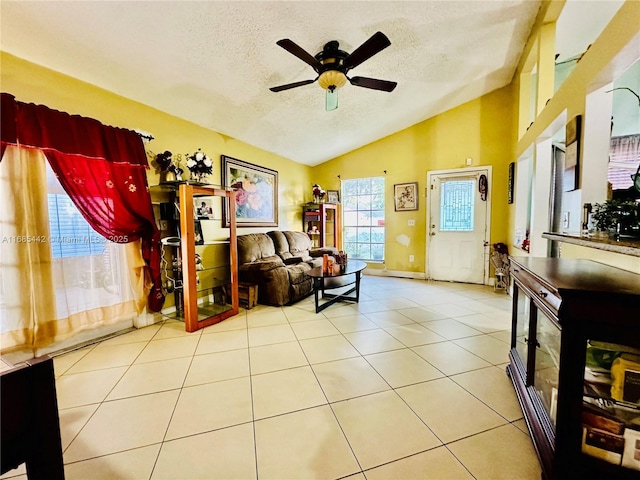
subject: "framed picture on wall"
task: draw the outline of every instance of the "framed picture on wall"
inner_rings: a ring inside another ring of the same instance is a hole
[[[563,191],[572,191],[578,189],[579,176],[581,121],[581,116],[579,115],[568,122],[566,126],[565,139],[566,146],[565,155],[565,162],[563,176]]]
[[[236,193],[236,227],[278,226],[278,172],[273,170],[223,155],[221,156],[222,176],[224,186],[234,189]],[[228,212],[225,212],[225,225],[229,226]]]
[[[410,183],[394,184],[394,197],[395,211],[407,211],[418,210],[418,182],[412,182]]]

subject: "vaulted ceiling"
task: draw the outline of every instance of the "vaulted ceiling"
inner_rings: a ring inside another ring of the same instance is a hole
[[[403,129],[510,83],[541,2],[537,0],[405,1],[75,1],[33,2],[1,1],[2,50],[15,55],[304,164],[315,165]],[[377,31],[385,33],[392,45],[350,71],[350,75],[397,81],[397,89],[388,93],[346,84],[339,92],[339,109],[325,112],[325,92],[315,83],[275,94],[268,87],[315,78],[315,71],[308,65],[275,44],[279,40],[287,37],[314,56],[328,41],[338,40],[341,49],[350,53]],[[133,129],[140,125],[120,125]]]

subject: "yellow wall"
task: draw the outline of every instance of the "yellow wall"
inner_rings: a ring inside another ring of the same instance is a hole
[[[512,156],[514,137],[513,106],[514,101],[510,86],[498,90],[318,166],[314,168],[314,180],[325,189],[340,189],[340,180],[374,176],[385,176],[386,189],[385,202],[386,239],[385,252],[387,269],[408,272],[425,272],[426,258],[426,215],[427,209],[425,191],[428,171],[465,167],[465,158],[473,158],[473,166],[493,166],[491,243],[507,241],[507,186],[508,164]],[[393,184],[419,181],[419,211],[394,212]],[[394,240],[400,235],[407,235],[411,240],[409,247]],[[416,219],[415,227],[408,227],[408,219]],[[415,262],[408,263],[409,254],[415,256]]]
[[[157,153],[169,150],[175,154],[191,153],[200,148],[214,160],[213,174],[209,178],[210,183],[221,184],[220,154],[222,154],[275,170],[279,172],[279,229],[301,230],[301,208],[303,199],[311,184],[311,168],[168,114],[13,56],[0,51],[0,86],[2,91],[14,95],[18,101],[43,104],[51,108],[96,119],[106,124],[131,129],[140,129],[153,134],[155,139],[146,145],[147,151]],[[274,227],[250,229],[246,228],[239,229],[239,234],[270,230]],[[158,183],[158,176],[151,168],[148,174],[150,186]]]
[[[530,127],[529,113],[526,109],[527,98],[514,99],[519,108],[520,138],[516,141],[512,162],[525,155],[533,155],[537,142],[548,139],[558,128],[565,128],[558,124],[558,119],[565,118],[569,119],[582,114],[584,126],[586,113],[586,95],[616,80],[630,64],[638,60],[638,43],[640,36],[640,1],[627,0],[621,7],[600,35],[591,45],[569,76],[554,94],[548,87],[553,84],[553,72],[546,68],[546,78],[542,78],[540,87],[543,98],[539,98],[541,109]],[[551,61],[554,54],[552,42],[554,36],[555,22],[560,14],[563,2],[552,2],[544,4],[525,49],[513,81],[514,92],[522,91],[526,96],[530,89],[523,83],[521,91],[519,83],[527,81],[525,73],[531,69],[531,52],[547,56],[541,61],[545,65]],[[585,258],[640,273],[640,261],[636,257],[568,244],[561,244],[561,256],[571,258]],[[508,245],[514,245],[516,222],[514,204],[508,208]],[[524,251],[512,249],[515,255],[527,255]],[[586,182],[584,177],[579,181],[580,187]],[[541,42],[547,48],[537,48]],[[588,169],[582,167],[581,176]],[[608,117],[604,127],[609,127]],[[583,151],[581,161],[585,160]],[[523,124],[529,128],[523,129]],[[608,129],[604,134],[609,135]]]
[[[631,256],[612,252],[594,249],[573,244],[563,243],[561,246],[561,256],[567,258],[586,258],[601,263],[616,267],[625,270],[640,274],[640,257]]]

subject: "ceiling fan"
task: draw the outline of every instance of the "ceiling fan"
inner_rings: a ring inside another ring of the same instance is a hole
[[[278,92],[310,84],[317,80],[319,85],[326,90],[326,111],[337,109],[338,103],[338,89],[345,85],[347,81],[356,86],[389,92],[393,91],[398,83],[389,81],[357,76],[349,78],[347,74],[349,70],[356,67],[389,46],[392,42],[381,32],[377,32],[350,54],[339,49],[339,42],[334,40],[326,43],[322,51],[313,56],[289,39],[282,39],[275,43],[312,67],[318,75],[315,79],[305,80],[270,88],[271,92]]]

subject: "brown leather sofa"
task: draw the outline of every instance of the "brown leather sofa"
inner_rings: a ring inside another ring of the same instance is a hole
[[[338,252],[335,248],[323,248],[313,249],[308,235],[303,232],[287,231],[273,231],[266,233],[239,235],[237,239],[238,253],[239,281],[258,284],[258,299],[259,303],[271,305],[283,305],[293,303],[303,298],[312,292],[312,279],[306,275],[307,271],[314,267],[322,264],[322,257],[325,253],[331,255]]]

